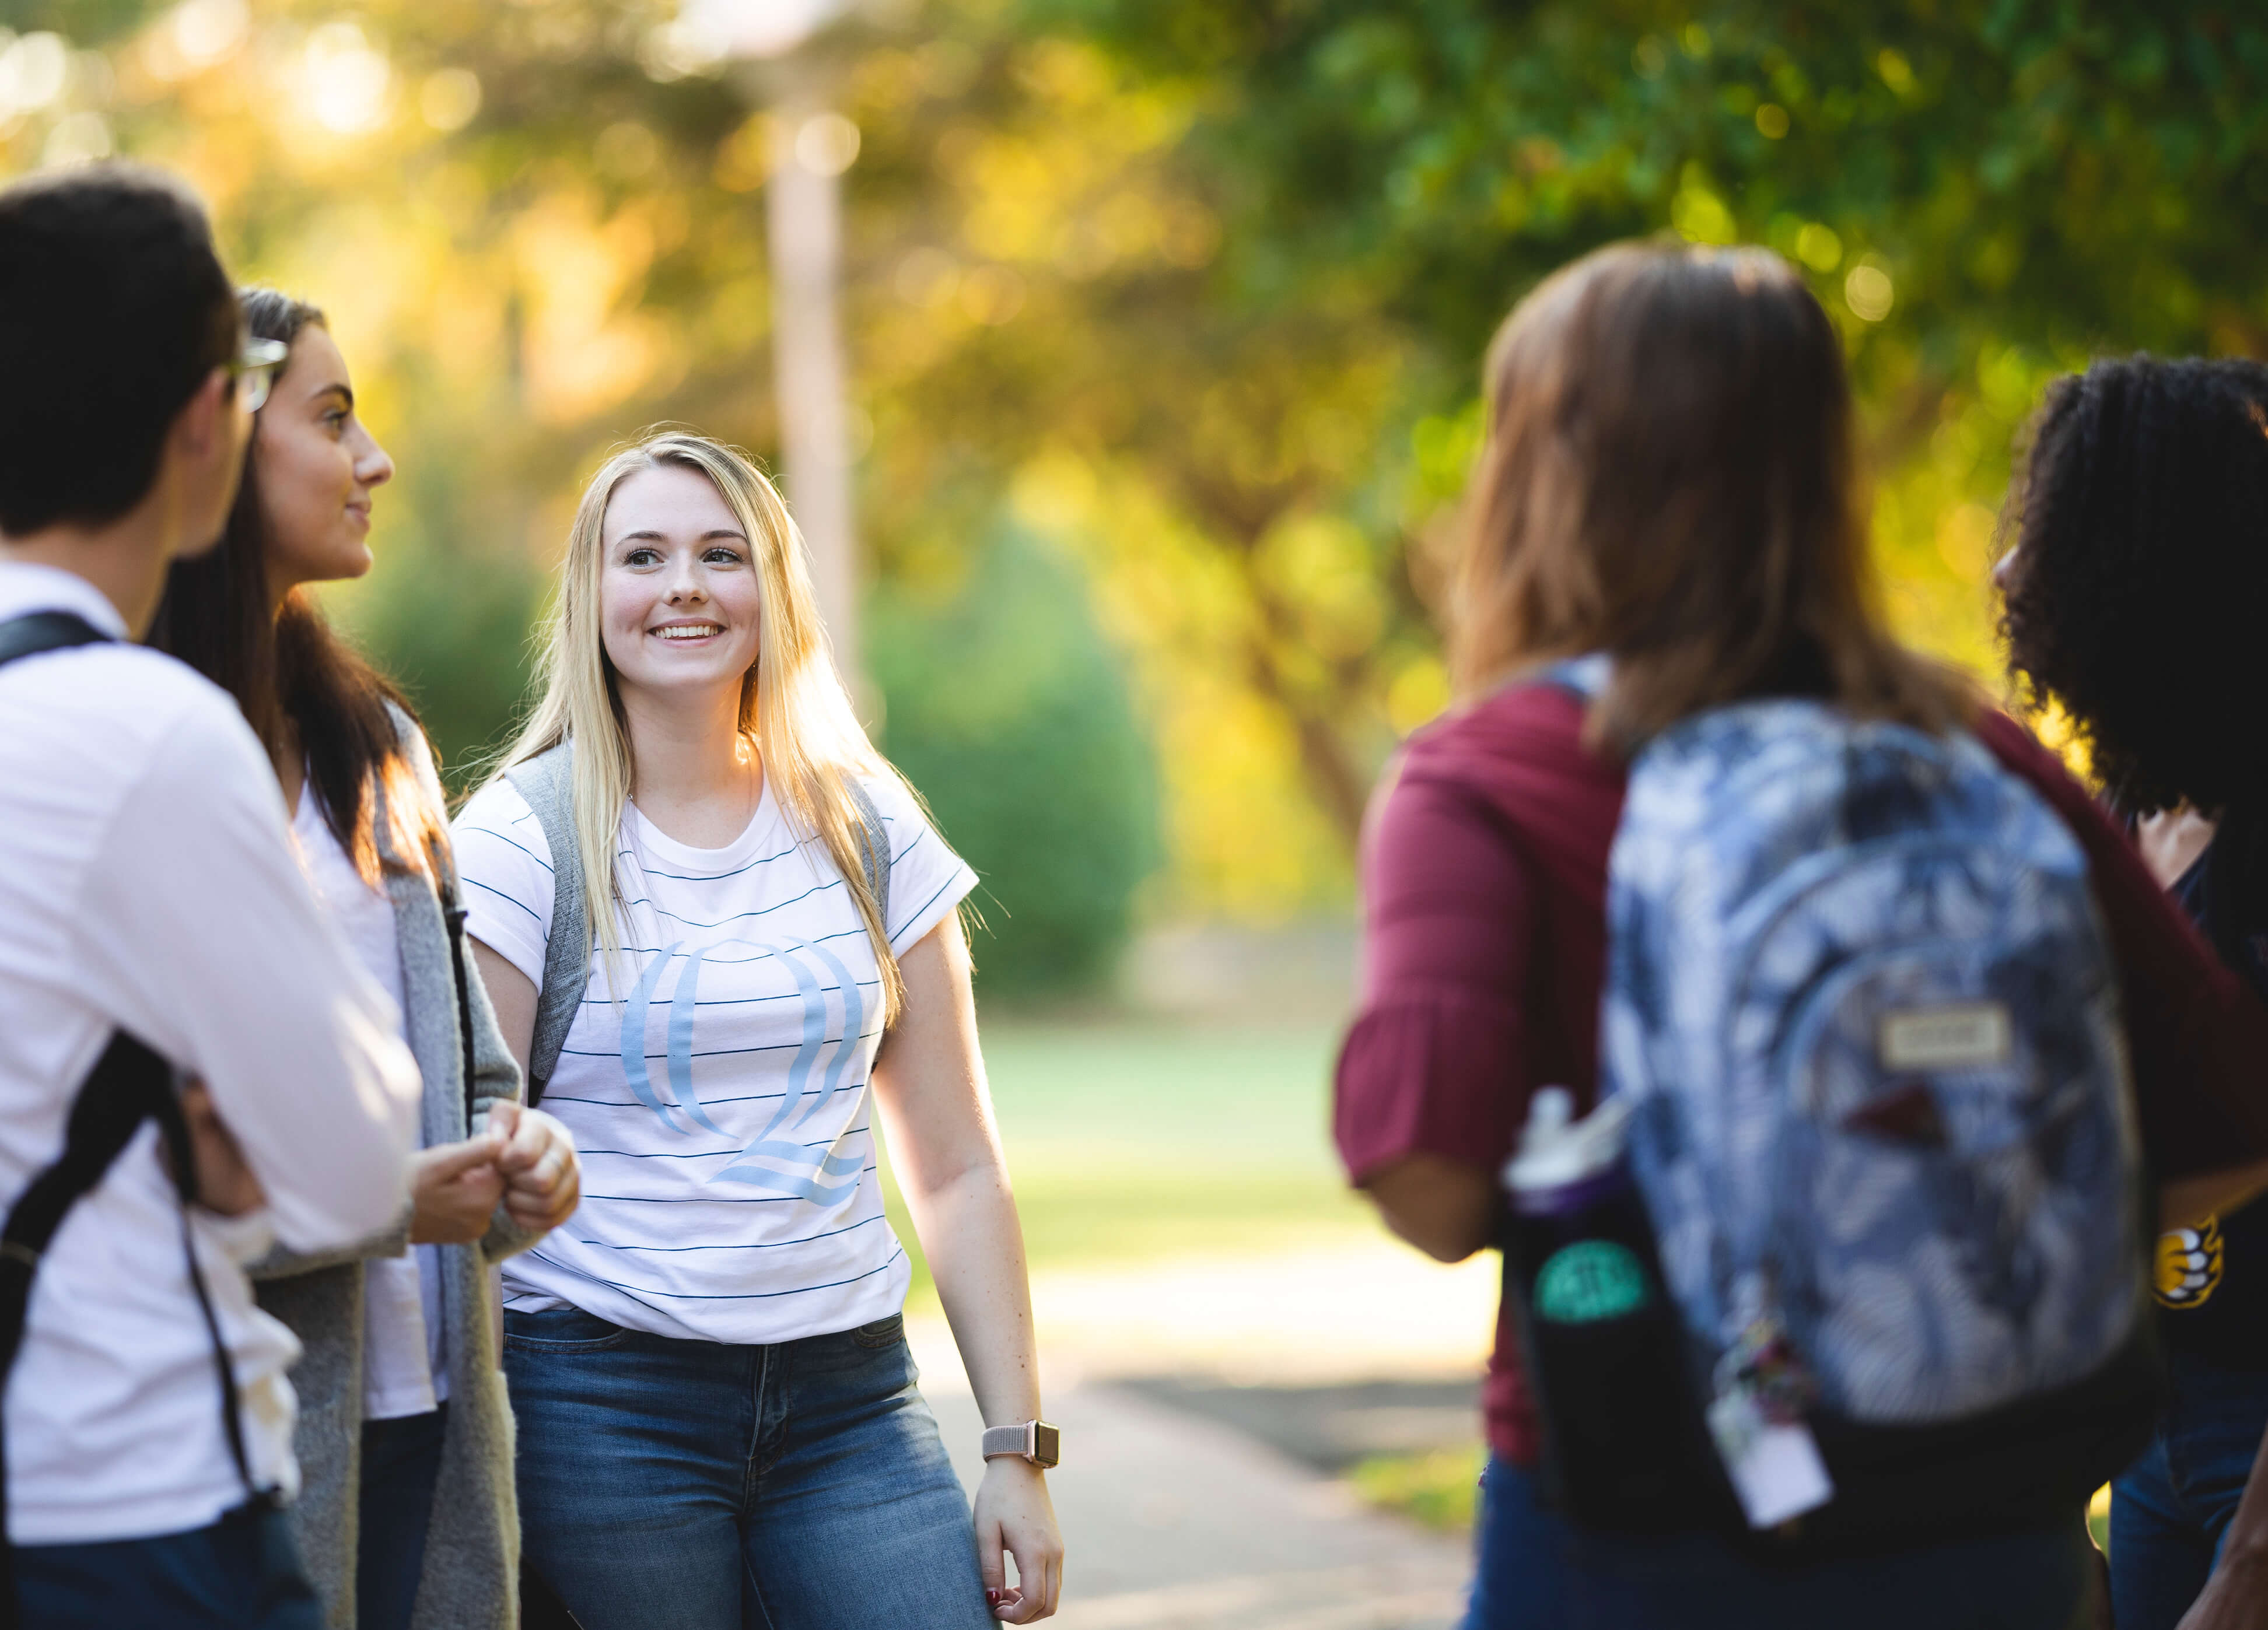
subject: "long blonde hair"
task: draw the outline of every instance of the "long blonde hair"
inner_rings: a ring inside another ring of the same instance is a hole
[[[847,783],[852,775],[896,775],[867,739],[836,668],[808,573],[803,540],[777,491],[741,451],[696,434],[661,431],[614,455],[590,480],[573,520],[541,657],[541,697],[490,780],[571,738],[574,741],[572,798],[588,929],[611,966],[622,951],[617,918],[622,896],[616,865],[618,828],[634,782],[632,754],[611,663],[604,651],[600,608],[604,518],[615,489],[639,470],[671,466],[699,472],[712,483],[750,540],[762,596],[759,657],[743,678],[738,727],[756,748],[762,770],[799,840],[821,844],[847,886],[876,956],[883,987],[885,1025],[895,1021],[903,998],[902,979],[863,860],[862,828]]]

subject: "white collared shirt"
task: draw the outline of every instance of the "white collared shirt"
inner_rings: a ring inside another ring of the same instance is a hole
[[[240,1266],[274,1237],[298,1252],[341,1247],[388,1225],[401,1215],[418,1106],[418,1076],[390,1008],[319,910],[290,848],[282,795],[265,756],[230,697],[178,661],[140,647],[105,643],[26,657],[0,668],[0,1206],[60,1154],[69,1104],[115,1028],[123,1028],[203,1081],[269,1197],[265,1211],[230,1222],[197,1212],[192,1233],[243,1399],[247,1445],[255,1479],[293,1490],[292,1396],[284,1373],[299,1351],[288,1330],[257,1310]],[[9,1532],[21,1545],[144,1538],[206,1526],[247,1495],[224,1439],[211,1347],[188,1287],[178,1204],[147,1126],[60,1228],[34,1281],[26,1339],[5,1391]],[[85,580],[53,569],[0,562],[0,618],[59,608],[122,638],[116,610]]]

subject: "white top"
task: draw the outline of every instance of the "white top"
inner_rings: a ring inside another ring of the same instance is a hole
[[[538,1246],[504,1265],[507,1306],[530,1311],[570,1304],[626,1327],[675,1337],[756,1345],[840,1331],[887,1317],[902,1306],[910,1267],[884,1215],[875,1164],[869,1070],[881,1032],[879,967],[846,886],[820,843],[799,844],[767,787],[752,823],[729,848],[704,851],[673,841],[630,806],[620,826],[624,954],[612,993],[595,946],[590,983],[541,1105],[571,1127],[583,1166],[582,1208]],[[455,826],[471,932],[540,985],[551,915],[553,858],[539,823],[515,789],[499,782],[471,800]],[[901,952],[924,936],[976,883],[894,777],[865,782],[890,835],[890,943]]]
[[[438,1245],[423,1245],[398,1256],[370,1258],[364,1264],[364,1416],[371,1421],[430,1413],[447,1394],[439,1289],[442,1280]],[[364,878],[328,825],[313,786],[305,782],[291,829],[313,890],[358,961],[401,1011],[406,1008],[397,923],[389,896]]]
[[[324,920],[290,850],[284,804],[268,760],[229,696],[173,659],[135,646],[98,645],[26,657],[0,668],[0,1196],[11,1201],[62,1150],[66,1112],[85,1076],[120,1025],[204,1081],[269,1199],[265,1212],[232,1223],[199,1211],[193,1237],[244,1399],[247,1443],[255,1478],[293,1489],[292,1396],[284,1373],[299,1352],[287,1329],[256,1309],[239,1263],[277,1239],[296,1251],[338,1249],[399,1217],[417,1109],[417,1072],[396,1035],[400,1018]],[[148,1126],[63,1222],[33,1283],[26,1340],[6,1391],[9,1525],[17,1543],[39,1545],[148,1537],[205,1526],[247,1497],[223,1437],[211,1347],[188,1285],[177,1200]],[[124,632],[114,608],[83,579],[49,569],[0,562],[0,619],[39,609],[70,609],[106,632]]]

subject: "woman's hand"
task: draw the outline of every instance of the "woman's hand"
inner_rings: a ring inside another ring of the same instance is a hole
[[[488,1130],[503,1141],[496,1163],[504,1182],[504,1203],[514,1222],[525,1230],[547,1232],[564,1221],[579,1204],[579,1167],[571,1131],[553,1116],[506,1099],[491,1107]]]
[[[2180,1621],[2177,1630],[2260,1630],[2268,1625],[2268,1566],[2259,1553],[2247,1549],[2240,1553],[2225,1554],[2202,1592]]]
[[[209,1091],[202,1081],[192,1079],[180,1089],[180,1103],[191,1141],[197,1204],[225,1218],[241,1216],[266,1204],[265,1194],[235,1141],[212,1105]],[[161,1157],[171,1171],[171,1156],[160,1145]]]
[[[414,1244],[465,1244],[478,1240],[487,1233],[496,1207],[504,1190],[504,1179],[496,1164],[503,1141],[491,1130],[472,1138],[423,1149],[411,1158],[413,1212],[409,1237]]]
[[[974,1513],[979,1559],[988,1603],[998,1620],[1024,1625],[1050,1616],[1057,1611],[1060,1592],[1064,1548],[1043,1471],[1019,1457],[1002,1457],[990,1461],[975,1502]],[[1020,1582],[1012,1588],[1006,1584],[1005,1554],[1014,1556]]]

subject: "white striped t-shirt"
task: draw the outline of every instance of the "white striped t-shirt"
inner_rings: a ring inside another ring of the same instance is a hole
[[[846,886],[821,844],[799,844],[767,786],[751,825],[725,849],[697,849],[671,840],[629,805],[619,830],[624,951],[611,984],[595,946],[589,983],[541,1105],[571,1127],[583,1164],[583,1202],[566,1223],[503,1267],[506,1306],[529,1311],[569,1304],[623,1326],[664,1335],[748,1345],[851,1329],[899,1311],[910,1267],[884,1215],[876,1170],[869,1071],[881,1029],[878,965]],[[500,781],[469,801],[454,828],[472,933],[541,986],[553,899],[552,855],[538,821],[517,791]],[[901,953],[920,940],[976,885],[976,875],[948,848],[902,786],[887,775],[865,781],[890,837],[889,938]]]

